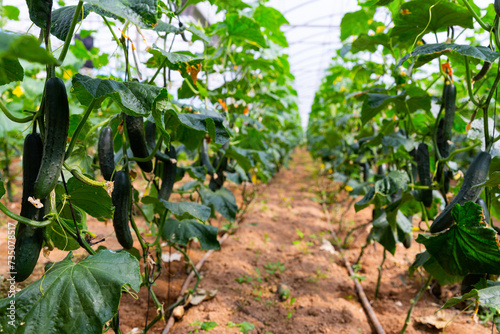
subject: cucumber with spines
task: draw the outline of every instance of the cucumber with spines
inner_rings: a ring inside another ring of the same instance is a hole
[[[421,186],[431,186],[432,184],[430,169],[429,153],[427,144],[424,143],[420,143],[417,150],[417,160],[418,174]],[[420,193],[422,201],[425,207],[431,207],[433,198],[432,193],[432,189],[422,189]]]
[[[168,201],[172,193],[174,184],[175,182],[177,173],[176,150],[174,146],[170,144],[170,147],[165,150],[165,155],[171,159],[163,161],[162,183],[158,194],[158,198]]]
[[[55,188],[61,173],[65,156],[65,149],[67,141],[69,126],[69,107],[66,89],[63,81],[58,78],[54,77],[47,80],[45,90],[45,132],[43,144],[43,150],[42,163],[34,185],[34,196],[41,200],[48,196],[51,191]]]
[[[129,144],[132,151],[134,157],[141,158],[145,158],[149,156],[149,152],[145,136],[144,122],[142,117],[138,117],[129,115],[125,115],[125,123],[129,140]],[[153,164],[151,160],[147,161],[138,161],[137,163],[141,169],[145,172],[150,173],[153,169]]]
[[[467,170],[461,187],[457,195],[450,203],[434,220],[430,228],[430,233],[435,233],[440,232],[452,226],[454,222],[451,212],[456,203],[462,205],[469,201],[475,202],[481,193],[483,188],[481,187],[471,188],[474,186],[482,183],[487,179],[491,160],[491,155],[487,152],[481,151],[475,158]]]
[[[121,246],[125,249],[129,249],[133,247],[133,240],[130,229],[129,222],[129,218],[131,195],[131,185],[129,176],[127,172],[123,170],[115,172],[114,188],[112,194],[112,202],[115,208],[113,219],[113,225],[117,239]]]
[[[111,181],[115,169],[114,152],[113,134],[111,128],[107,126],[102,128],[99,139],[98,144],[98,150],[99,166],[102,174],[105,180]]]
[[[156,145],[156,125],[155,123],[151,121],[147,121],[145,127],[145,136],[147,145],[150,150],[153,150]]]
[[[455,117],[456,103],[456,88],[454,84],[450,82],[445,85],[443,96],[444,110],[443,124],[442,133],[442,141],[447,143],[451,140],[452,136],[452,131]],[[450,153],[445,151],[442,155],[443,158],[447,158]]]

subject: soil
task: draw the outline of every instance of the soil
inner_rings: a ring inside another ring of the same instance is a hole
[[[343,241],[347,231],[363,224],[367,225],[353,232],[344,253],[350,263],[355,263],[369,231],[371,216],[371,208],[355,214],[351,199],[332,182],[318,175],[318,166],[304,149],[298,149],[293,156],[288,169],[283,169],[266,185],[254,185],[257,195],[245,214],[239,218],[238,227],[222,245],[222,250],[213,253],[201,270],[202,280],[198,288],[216,292],[216,296],[196,306],[186,307],[185,316],[176,323],[169,333],[179,334],[201,332],[200,325],[211,322],[216,326],[209,333],[241,333],[243,324],[249,323],[256,327],[248,333],[370,333],[374,331],[359,301],[339,251],[332,250],[330,230],[340,231],[337,236]],[[418,271],[411,280],[408,275],[408,268],[415,259],[415,255],[423,250],[421,245],[414,242],[409,250],[399,244],[395,257],[388,253],[384,264],[378,299],[374,300],[379,267],[383,257],[383,248],[379,245],[371,245],[366,248],[357,274],[363,278],[361,284],[380,322],[387,333],[399,333],[405,321],[410,302],[424,283],[426,275]],[[425,292],[415,307],[406,333],[492,333],[491,322],[485,324],[477,323],[469,313],[454,308],[435,313],[446,300],[461,293],[458,285],[440,287],[433,283],[432,288]],[[139,333],[145,322],[147,313],[150,321],[157,313],[152,302],[148,308],[148,293],[143,287],[136,298],[124,294],[119,308],[121,329],[125,333]],[[164,262],[164,268],[153,289],[159,300],[166,308],[176,300],[187,273],[185,264],[181,261]],[[120,248],[114,237],[112,225],[88,219],[89,229],[106,238],[105,246],[114,249]],[[333,224],[328,223],[320,201],[320,183],[333,191],[333,204],[328,208]],[[47,258],[42,256],[33,275],[26,282],[32,282],[41,276],[45,262],[61,260],[65,256],[65,252],[52,252]],[[5,258],[7,251],[5,218],[0,216],[0,255]],[[195,242],[187,251],[195,264],[205,253],[197,250],[198,246]],[[148,333],[162,333],[166,319],[157,323]],[[289,288],[291,294],[284,302],[280,298],[278,292],[282,287]],[[17,213],[20,209],[17,203],[10,203],[9,208]],[[241,188],[231,187],[237,198],[241,198]],[[219,226],[228,223],[219,217],[213,224]],[[7,272],[5,261],[0,262],[0,273]],[[20,186],[18,181],[14,186],[14,193],[19,193]],[[83,252],[77,251],[76,256],[84,256]],[[170,251],[167,245],[162,251]],[[139,220],[139,224],[144,227],[144,222]]]

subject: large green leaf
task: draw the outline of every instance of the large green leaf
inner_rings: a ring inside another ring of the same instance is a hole
[[[341,33],[340,37],[342,41],[351,36],[357,36],[363,34],[367,34],[369,30],[372,26],[373,22],[371,23],[373,16],[374,12],[371,10],[363,9],[358,11],[345,14],[342,19],[340,27],[341,29]]]
[[[238,207],[236,203],[236,200],[232,192],[228,189],[224,187],[219,189],[214,192],[206,187],[200,187],[199,192],[203,204],[212,207],[218,212],[225,218],[230,221],[234,221],[238,210]]]
[[[229,139],[229,133],[224,124],[225,119],[222,117],[199,114],[178,113],[173,107],[169,109],[165,110],[164,119],[165,128],[170,131],[170,135],[173,141],[176,140],[184,143],[187,148],[192,150],[199,146],[203,137],[207,134],[211,136],[215,143],[222,144],[226,143]]]
[[[390,39],[388,35],[384,34],[377,34],[372,36],[366,34],[362,34],[352,43],[350,51],[354,54],[361,51],[368,51],[372,53],[376,51],[379,45],[386,47],[391,47],[390,43]]]
[[[463,45],[448,43],[441,43],[439,44],[428,44],[422,45],[416,48],[411,53],[404,56],[397,65],[398,68],[403,62],[412,57],[418,57],[414,66],[416,68],[421,66],[436,58],[445,55],[450,57],[455,56],[455,61],[463,62],[465,56],[492,63],[500,57],[500,53],[492,51],[490,48],[481,46]]]
[[[223,10],[230,11],[236,11],[241,10],[247,8],[251,7],[250,6],[241,0],[209,0],[210,3],[217,6],[217,12],[219,12]],[[196,2],[195,3],[203,1],[204,0],[193,0]]]
[[[145,28],[151,28],[157,23],[157,10],[158,0],[86,0],[86,2],[94,6],[94,10],[101,9],[105,15],[109,13],[130,21],[139,26]]]
[[[138,260],[126,252],[117,253],[109,250],[102,250],[95,255],[91,255],[77,263],[72,261],[73,256],[71,252],[64,260],[53,265],[42,278],[17,293],[14,298],[6,298],[0,301],[0,326],[5,333],[22,333],[29,334],[48,333],[59,334],[68,333],[93,334],[102,333],[103,326],[116,315],[120,300],[123,287],[128,285],[134,290],[138,292],[142,281]],[[15,300],[15,316],[12,320],[8,317],[11,300]]]
[[[249,43],[261,47],[266,47],[266,41],[262,33],[260,25],[253,19],[249,17],[232,13],[227,15],[226,14],[226,19],[224,22],[226,23],[229,36],[236,38],[240,38],[247,41]]]
[[[53,0],[26,0],[27,5],[29,10],[29,14],[31,21],[41,29],[47,29],[47,25],[49,21],[51,13]]]
[[[66,6],[55,10],[52,12],[51,23],[51,34],[64,41],[70,29],[71,25],[77,6]],[[87,17],[91,10],[91,6],[85,3],[78,18],[78,22],[80,22]]]
[[[160,203],[166,208],[172,212],[175,216],[181,219],[190,218],[195,218],[200,220],[205,221],[210,217],[211,213],[211,209],[207,206],[193,202],[170,202],[160,199]]]
[[[365,98],[363,104],[361,112],[361,120],[363,125],[372,119],[381,111],[386,108],[391,104],[394,104],[399,111],[401,111],[407,108],[404,102],[405,102],[406,94],[403,92],[402,94],[394,96],[390,95],[374,93],[367,93]]]
[[[430,0],[414,0],[402,4],[399,10],[399,14],[394,17],[394,27],[391,33],[391,37],[396,38],[401,46],[411,46],[417,37],[421,37],[430,32],[436,32],[443,31],[450,26],[460,26],[464,28],[473,28],[473,18],[469,11],[463,6],[457,2]]]
[[[454,275],[480,274],[487,273],[496,275],[500,274],[500,250],[496,236],[495,230],[487,226],[482,220],[482,207],[472,202],[466,202],[463,206],[456,204],[452,210],[452,216],[457,223],[444,233],[437,235],[428,235],[420,234],[416,241],[425,245],[427,250],[449,274]]]
[[[40,47],[38,39],[31,35],[25,35],[11,34],[0,32],[0,58],[19,59],[24,59],[30,62],[34,62],[42,64],[56,65],[58,64],[58,60],[48,53],[44,48]]]
[[[481,304],[485,306],[490,307],[496,310],[497,312],[500,311],[500,283],[492,281],[487,281],[487,287],[480,289],[473,289],[469,292],[460,297],[454,297],[448,300],[441,308],[442,309],[450,307],[474,297]]]
[[[254,10],[253,17],[260,25],[268,30],[268,37],[276,43],[281,46],[286,47],[288,46],[285,35],[280,29],[281,25],[288,24],[288,22],[281,12],[271,7],[260,5]]]
[[[68,191],[71,197],[72,204],[76,205],[92,216],[103,221],[113,218],[113,207],[111,198],[104,188],[91,187],[81,182],[74,178],[68,179],[67,185]]]
[[[156,101],[160,99],[168,99],[168,94],[166,88],[163,88],[136,82],[123,82],[112,80],[93,78],[76,73],[72,80],[73,86],[72,91],[83,105],[89,105],[93,98],[105,98],[110,97],[120,106],[125,113],[136,116],[146,116],[150,114]]]
[[[185,71],[188,64],[192,66],[196,64],[200,64],[203,60],[203,58],[197,57],[191,53],[185,52],[168,52],[158,47],[157,45],[153,44],[153,46],[147,50],[152,54],[156,61],[158,68],[164,61],[167,67],[173,70],[181,70]]]
[[[188,219],[186,220],[181,220],[169,219],[165,222],[162,234],[162,239],[183,245],[187,245],[190,239],[197,238],[199,241],[202,249],[207,250],[213,249],[218,250],[220,249],[220,245],[217,239],[218,228],[210,225],[203,224],[195,220]]]
[[[404,191],[408,188],[409,178],[406,172],[402,171],[391,171],[387,176],[380,180],[376,181],[374,185],[361,200],[355,203],[355,210],[359,211],[365,208],[370,204],[374,202],[378,204],[387,204],[387,197],[394,194],[401,189]],[[378,208],[382,205],[377,205]]]
[[[23,68],[17,59],[0,58],[0,86],[14,81],[22,81],[24,77],[24,70]]]

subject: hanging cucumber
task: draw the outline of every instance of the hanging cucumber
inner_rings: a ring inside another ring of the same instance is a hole
[[[99,139],[98,144],[98,150],[99,166],[102,174],[105,180],[110,181],[112,180],[113,173],[115,168],[114,155],[113,133],[111,128],[107,126],[102,128]]]
[[[461,187],[456,197],[451,202],[435,219],[430,228],[430,233],[436,233],[444,230],[450,227],[454,223],[451,213],[452,209],[457,203],[461,205],[469,201],[475,202],[479,196],[483,188],[481,187],[472,188],[473,186],[484,182],[488,175],[491,159],[491,155],[487,152],[481,151],[475,158],[467,170]]]
[[[69,126],[69,105],[65,86],[62,80],[54,77],[48,79],[46,83],[45,102],[45,133],[43,145],[43,153],[41,166],[34,185],[34,196],[38,199],[44,199],[55,188],[63,166]]]
[[[417,158],[418,174],[420,181],[421,186],[430,186],[432,185],[430,169],[429,155],[428,146],[424,143],[420,143],[416,152]],[[420,196],[424,205],[427,207],[431,207],[433,198],[432,193],[432,189],[420,190]]]
[[[494,0],[494,9],[497,16],[500,16],[500,0]]]
[[[144,158],[149,156],[149,151],[146,142],[144,125],[143,118],[134,116],[126,115],[125,120],[126,127],[129,140],[129,144],[132,151],[134,157],[140,158]],[[145,172],[151,172],[153,169],[153,165],[152,161],[148,161],[144,162],[137,162],[140,168]]]
[[[472,79],[473,82],[476,82],[484,78],[485,76],[489,71],[491,69],[492,63],[490,62],[485,61],[481,69]]]
[[[29,219],[36,220],[41,220],[40,213],[44,211],[39,209],[28,201],[28,197],[34,197],[34,183],[38,175],[42,160],[43,150],[43,146],[42,139],[39,133],[30,133],[25,138],[23,152],[23,189],[20,215]],[[15,245],[15,257],[14,269],[16,282],[21,282],[27,279],[33,271],[38,260],[44,239],[43,234],[43,228],[37,228],[18,222],[18,226]]]
[[[168,201],[172,193],[177,173],[176,150],[174,146],[170,145],[170,148],[165,149],[165,154],[171,159],[163,161],[163,165],[162,182],[161,187],[158,194],[158,198]]]
[[[133,240],[130,229],[129,222],[129,218],[131,194],[131,185],[128,173],[126,171],[120,170],[115,173],[114,188],[112,194],[112,202],[115,208],[113,219],[113,225],[117,239],[122,247],[125,249],[129,249],[133,247]]]
[[[449,138],[446,138],[444,132],[444,118],[441,118],[438,124],[438,126],[436,136],[436,141],[439,152],[441,156],[441,157],[445,158],[449,156],[450,150]]]
[[[208,145],[206,139],[204,138],[203,140],[200,154],[201,164],[202,165],[206,167],[208,173],[212,176],[216,172],[212,164],[211,164],[208,152]]]
[[[217,191],[215,190],[221,189],[226,179],[226,177],[224,173],[224,171],[226,171],[228,167],[228,158],[225,156],[223,156],[221,161],[219,157],[215,160],[215,165],[219,165],[219,168],[218,168],[216,173],[212,175],[209,185],[209,188],[213,191]],[[220,165],[219,163],[220,160]]]
[[[443,95],[444,111],[442,134],[441,143],[450,141],[452,137],[452,131],[455,117],[456,101],[456,86],[452,83],[446,83]],[[447,158],[449,154],[449,148],[447,153],[445,150],[442,155],[443,158]]]
[[[145,126],[145,136],[147,145],[150,150],[153,150],[156,144],[156,125],[154,122],[148,121],[147,122]]]

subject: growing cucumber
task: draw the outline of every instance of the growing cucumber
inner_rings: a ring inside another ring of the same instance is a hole
[[[163,165],[162,182],[161,187],[159,191],[158,198],[168,201],[172,193],[173,187],[176,179],[177,171],[176,154],[176,150],[174,146],[170,145],[170,148],[165,149],[165,154],[172,159],[163,161]]]
[[[138,158],[144,158],[149,156],[149,151],[146,142],[144,125],[143,118],[129,115],[126,115],[125,120],[126,127],[129,140],[130,147],[134,156]],[[145,172],[151,172],[153,169],[153,165],[152,160],[144,162],[137,162],[140,168]]]
[[[417,158],[418,174],[420,181],[421,186],[431,186],[432,184],[430,169],[429,155],[428,146],[424,143],[420,143],[417,150]],[[433,198],[432,193],[432,189],[428,189],[426,190],[421,190],[420,194],[423,204],[427,207],[431,207]]]
[[[403,240],[403,244],[406,249],[409,249],[411,246],[412,241],[412,237],[411,233],[407,233],[406,235],[405,233],[405,239]]]
[[[436,141],[439,152],[441,156],[441,157],[445,158],[449,156],[450,150],[449,138],[445,138],[444,129],[444,120],[445,119],[441,118],[438,124],[438,126],[436,136]]]
[[[215,165],[219,165],[219,166],[217,170],[216,174],[212,175],[209,185],[209,188],[213,191],[217,191],[215,190],[221,189],[226,179],[226,176],[224,175],[224,171],[226,171],[228,167],[228,158],[225,156],[223,156],[221,161],[220,164],[219,163],[219,158],[215,161]]]
[[[495,0],[494,3],[494,9],[496,13],[497,16],[500,16],[500,0]]]
[[[113,173],[115,168],[114,155],[113,133],[111,128],[107,126],[102,128],[99,139],[98,144],[98,150],[99,166],[102,174],[105,180],[110,181],[112,180]]]
[[[483,188],[483,187],[472,188],[472,187],[485,181],[488,175],[490,162],[491,162],[491,155],[487,152],[481,151],[475,158],[467,170],[461,187],[457,195],[450,203],[435,219],[430,228],[430,233],[436,233],[444,230],[450,227],[453,223],[453,219],[451,213],[452,209],[457,203],[461,205],[469,201],[475,202],[479,196]]]
[[[38,209],[28,201],[28,197],[34,197],[34,183],[39,172],[42,160],[43,150],[43,146],[42,139],[39,133],[30,133],[25,138],[23,152],[23,189],[20,215],[33,220],[40,220],[40,212],[44,210]],[[37,228],[22,223],[18,223],[18,227],[15,245],[15,264],[14,262],[15,282],[21,282],[27,279],[33,271],[38,260],[44,239],[43,234],[43,228]]]
[[[481,69],[472,79],[473,82],[476,82],[484,78],[485,76],[489,71],[491,69],[492,63],[490,62],[485,61]]]
[[[130,229],[129,222],[129,218],[131,194],[131,185],[128,173],[126,171],[120,170],[115,173],[114,188],[112,194],[112,202],[115,208],[113,219],[113,225],[117,239],[122,247],[125,249],[129,249],[133,247],[133,240]]]
[[[206,167],[208,173],[212,176],[216,172],[212,164],[211,164],[208,152],[208,145],[206,139],[203,139],[200,155],[201,164]]]
[[[65,149],[67,141],[69,125],[69,105],[65,86],[62,80],[54,77],[48,79],[46,83],[45,100],[45,133],[43,145],[43,153],[41,166],[34,185],[34,197],[43,200],[55,188],[62,169],[65,156]]]
[[[442,141],[448,142],[452,137],[452,131],[455,117],[456,101],[456,86],[452,83],[447,83],[445,87],[443,95],[444,111],[443,123],[442,136]],[[447,155],[442,156],[443,158],[447,158],[450,152],[443,152]]]
[[[148,121],[145,126],[145,136],[147,145],[150,150],[153,150],[156,144],[156,125],[154,122]]]
[[[370,167],[368,162],[364,162],[362,165],[363,173],[363,182],[367,182],[369,178],[370,174]]]

